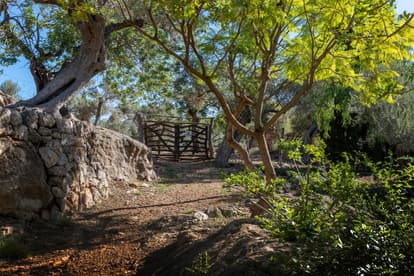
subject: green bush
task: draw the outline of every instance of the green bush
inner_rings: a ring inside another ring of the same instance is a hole
[[[16,259],[28,257],[29,253],[27,248],[21,240],[16,237],[1,237],[0,240],[0,258],[11,259]]]
[[[414,165],[409,163],[402,166],[391,157],[384,163],[373,163],[363,156],[356,159],[344,154],[344,162],[332,163],[325,159],[323,149],[308,145],[301,149],[300,143],[296,142],[285,146],[290,148],[289,156],[293,162],[287,177],[276,179],[272,184],[267,184],[259,172],[246,172],[239,175],[232,175],[226,179],[227,185],[243,185],[250,197],[265,196],[271,207],[268,213],[260,218],[264,227],[273,237],[291,248],[289,258],[274,256],[275,261],[284,263],[285,272],[290,273],[294,271],[300,274],[325,275],[414,275],[414,201],[411,195],[414,178]],[[368,168],[372,176],[369,181],[359,176],[358,171],[361,167]],[[314,162],[306,165],[301,162],[301,151],[311,155]],[[288,187],[298,187],[295,195]]]

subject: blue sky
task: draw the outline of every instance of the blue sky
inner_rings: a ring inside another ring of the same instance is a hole
[[[5,80],[10,79],[18,83],[21,89],[21,93],[20,93],[23,98],[29,98],[35,95],[35,87],[34,82],[30,74],[29,67],[29,62],[22,60],[14,65],[6,67],[1,67],[0,65],[0,70],[3,70],[3,74],[0,74],[0,83]],[[405,11],[414,12],[414,0],[397,0],[397,9],[399,13],[405,10]]]

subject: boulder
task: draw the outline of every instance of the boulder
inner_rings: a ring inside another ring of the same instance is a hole
[[[16,141],[11,141],[2,137],[0,140],[0,148],[4,149],[0,155],[0,209],[2,214],[29,214],[38,213],[50,203],[52,199],[50,188],[47,183],[47,176],[44,165],[35,148],[28,143]]]
[[[1,91],[0,92],[0,107],[2,107],[13,104],[16,102],[16,101],[17,100],[12,97],[6,94]]]

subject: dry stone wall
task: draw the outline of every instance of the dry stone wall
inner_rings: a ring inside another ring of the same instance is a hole
[[[113,131],[95,126],[72,118],[56,118],[50,114],[33,109],[23,109],[17,110],[0,107],[0,214],[14,214],[20,216],[39,216],[45,219],[56,219],[64,213],[81,211],[92,206],[108,197],[111,192],[112,184],[116,181],[133,181],[139,179],[150,181],[154,180],[156,176],[153,170],[150,152],[145,145],[129,137]]]

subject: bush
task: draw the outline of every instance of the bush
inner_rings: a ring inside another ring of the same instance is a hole
[[[21,240],[16,237],[6,236],[8,237],[4,237],[0,238],[0,258],[11,259],[16,259],[23,258],[27,257],[29,253],[27,248]]]
[[[306,165],[301,162],[301,153],[300,142],[289,146],[290,150],[289,156],[294,160],[288,177],[276,179],[273,183],[267,185],[259,172],[246,172],[240,175],[233,175],[226,179],[227,185],[243,185],[249,196],[265,195],[271,206],[267,215],[259,218],[272,237],[292,248],[290,258],[280,258],[275,255],[274,261],[283,262],[288,274],[294,271],[300,274],[327,275],[356,275],[379,274],[414,275],[414,201],[410,194],[414,180],[414,165],[409,163],[402,167],[390,157],[384,163],[373,163],[363,156],[356,159],[344,154],[344,162],[332,163],[325,159],[323,149],[312,146],[304,146],[304,152],[313,156],[314,163]],[[363,180],[358,174],[358,170],[362,167],[368,168],[372,175],[371,181]],[[298,186],[297,196],[293,196],[288,187]]]

